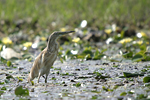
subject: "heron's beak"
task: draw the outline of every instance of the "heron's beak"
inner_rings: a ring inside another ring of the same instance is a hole
[[[58,32],[59,35],[63,35],[74,32],[76,31],[67,31],[65,32]]]

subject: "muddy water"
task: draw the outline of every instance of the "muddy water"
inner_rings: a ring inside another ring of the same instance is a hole
[[[128,62],[124,63],[112,62],[98,60],[94,61],[90,61],[70,60],[63,63],[62,63],[58,60],[54,63],[53,68],[50,69],[50,73],[48,77],[48,83],[44,83],[44,78],[42,77],[40,78],[40,82],[38,85],[37,80],[38,79],[34,79],[34,87],[25,82],[27,82],[27,77],[29,72],[32,65],[32,63],[27,61],[19,61],[15,63],[17,64],[12,67],[8,67],[1,65],[0,68],[1,72],[0,77],[0,82],[5,84],[0,84],[0,88],[5,87],[6,87],[6,90],[0,90],[5,92],[4,93],[0,93],[1,95],[0,99],[14,99],[25,98],[33,100],[49,99],[53,99],[60,100],[58,99],[69,100],[80,99],[84,100],[91,99],[115,99],[113,100],[120,99],[137,99],[141,97],[144,98],[149,98],[150,92],[149,83],[143,83],[143,77],[149,74],[148,70],[149,70],[148,66],[150,66],[150,62],[136,63]],[[29,90],[29,96],[16,96],[14,92],[15,88],[19,86],[21,86],[20,85]],[[127,78],[122,78],[123,74],[123,72],[138,73],[144,72],[144,76],[131,77]],[[7,78],[7,76],[3,73],[8,73],[14,77],[14,79],[12,78]],[[20,81],[19,81],[17,77],[24,80]]]

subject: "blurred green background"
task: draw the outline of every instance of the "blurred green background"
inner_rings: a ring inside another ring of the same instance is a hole
[[[0,35],[6,35],[14,32],[16,27],[19,27],[19,29],[33,30],[48,29],[51,31],[58,30],[63,27],[68,26],[69,26],[73,29],[79,26],[82,20],[87,20],[88,24],[87,23],[88,27],[92,27],[97,28],[100,30],[102,29],[108,24],[116,23],[118,26],[131,25],[140,28],[148,28],[150,24],[150,11],[149,7],[150,3],[150,0],[60,0],[8,0],[0,0],[0,22],[1,20],[0,27]],[[23,23],[21,27],[18,25],[22,24]]]

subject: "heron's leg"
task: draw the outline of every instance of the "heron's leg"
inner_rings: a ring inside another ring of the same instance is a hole
[[[47,83],[47,80],[48,74],[46,74],[45,83]]]
[[[37,82],[39,83],[39,80],[41,76],[41,74],[40,72],[38,78]]]
[[[45,78],[44,74],[42,77],[45,79]]]

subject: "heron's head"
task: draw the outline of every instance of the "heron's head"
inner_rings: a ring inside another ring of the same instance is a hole
[[[68,31],[64,32],[56,31],[57,32],[53,32],[50,36],[49,39],[52,39],[57,40],[57,38],[63,35],[74,32],[76,31]]]
[[[57,32],[53,32],[49,37],[48,43],[47,46],[48,50],[47,48],[48,52],[51,52],[56,51],[55,48],[56,47],[58,47],[58,45],[57,41],[58,37],[59,37],[66,34],[71,33],[76,31],[69,31],[63,32],[55,31]]]

